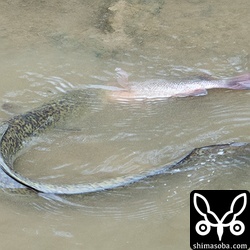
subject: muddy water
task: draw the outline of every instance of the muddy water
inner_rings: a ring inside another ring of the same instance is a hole
[[[137,81],[155,78],[180,79],[193,77],[205,73],[223,78],[250,71],[249,44],[250,5],[248,1],[173,1],[109,1],[30,1],[0,1],[0,62],[1,82],[0,86],[1,104],[0,117],[1,121],[40,105],[64,91],[84,86],[95,88],[100,97],[85,116],[80,113],[69,121],[31,143],[26,151],[16,160],[16,168],[25,175],[48,182],[65,183],[104,179],[125,174],[139,172],[174,162],[193,148],[211,144],[250,140],[249,127],[250,121],[249,100],[250,92],[243,91],[216,90],[203,97],[144,102],[111,102],[105,98],[105,91],[111,91],[116,86],[114,69],[119,66],[130,73],[130,78]],[[1,247],[8,249],[68,249],[189,249],[189,193],[195,189],[249,189],[249,169],[245,166],[231,167],[228,162],[215,168],[201,168],[197,170],[183,171],[136,184],[126,188],[102,193],[73,197],[54,197],[0,192],[1,225],[0,230]]]

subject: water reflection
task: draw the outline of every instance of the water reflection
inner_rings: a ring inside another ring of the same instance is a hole
[[[76,87],[87,86],[106,89],[108,83],[115,82],[114,69],[119,66],[131,74],[131,79],[138,81],[157,78],[178,79],[204,73],[223,78],[249,71],[249,1],[238,2],[193,0],[183,1],[95,1],[90,3],[73,1],[50,2],[46,1],[19,1],[14,3],[1,1],[0,5],[2,29],[0,29],[1,93],[1,102],[13,104],[14,110],[0,110],[0,121],[8,120],[12,115],[29,110],[60,94],[64,85]],[[249,154],[244,162],[236,157],[236,166],[231,166],[232,158],[217,168],[201,167],[156,178],[122,189],[80,197],[62,197],[62,202],[52,197],[40,197],[35,194],[21,195],[1,192],[1,247],[8,249],[32,248],[75,249],[186,249],[189,245],[189,192],[194,189],[249,189]],[[104,178],[122,173],[135,172],[157,167],[174,161],[196,147],[212,144],[236,141],[249,141],[249,92],[211,91],[207,97],[138,104],[114,103],[105,102],[97,108],[96,112],[73,124],[68,131],[53,132],[18,159],[17,168],[28,176],[34,174],[49,181],[49,177],[56,176],[55,182],[64,181],[73,182],[85,178]],[[115,83],[108,86],[118,87]]]

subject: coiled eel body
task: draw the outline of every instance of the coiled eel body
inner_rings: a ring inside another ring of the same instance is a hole
[[[12,188],[26,188],[34,190],[38,192],[58,194],[78,194],[95,192],[123,186],[139,181],[148,177],[165,173],[170,168],[182,167],[190,163],[190,160],[194,165],[194,161],[206,161],[211,154],[220,156],[222,151],[225,153],[236,154],[239,152],[244,152],[244,154],[248,154],[247,159],[249,160],[250,143],[238,143],[218,145],[204,147],[195,149],[189,154],[175,164],[162,167],[158,169],[151,170],[141,174],[126,176],[98,182],[90,183],[66,185],[59,185],[47,184],[32,180],[23,176],[14,170],[14,162],[19,151],[21,151],[25,143],[33,137],[56,125],[60,121],[70,114],[71,114],[79,108],[83,109],[87,108],[87,104],[92,102],[87,100],[93,98],[93,93],[88,90],[81,90],[79,91],[73,91],[61,97],[57,100],[48,103],[27,113],[15,116],[0,126],[0,165],[4,173],[0,173],[0,178],[12,183]]]

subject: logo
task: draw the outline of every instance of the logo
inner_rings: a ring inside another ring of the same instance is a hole
[[[250,245],[250,205],[249,192],[240,190],[199,190],[195,191],[192,191],[190,197],[190,245],[192,249],[248,249]]]

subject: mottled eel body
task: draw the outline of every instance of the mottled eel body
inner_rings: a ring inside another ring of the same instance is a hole
[[[20,189],[26,187],[42,193],[65,194],[75,194],[95,192],[114,188],[127,185],[138,181],[148,177],[164,173],[171,168],[181,167],[190,162],[190,161],[199,160],[207,161],[207,157],[212,153],[219,156],[223,150],[229,152],[234,153],[239,151],[243,151],[249,153],[250,148],[250,144],[228,144],[205,147],[193,150],[190,154],[177,163],[157,169],[151,170],[144,173],[135,175],[120,177],[98,182],[90,183],[66,185],[59,185],[47,184],[32,180],[23,176],[14,170],[14,162],[18,153],[23,148],[25,143],[33,137],[54,126],[60,121],[79,108],[87,108],[87,104],[92,102],[87,99],[95,98],[90,90],[82,90],[80,91],[73,91],[63,96],[57,100],[48,103],[27,113],[15,116],[0,126],[0,163],[1,169],[7,174],[5,177],[3,172],[0,173],[0,179],[2,174],[4,180],[9,181],[13,184],[11,187]]]

